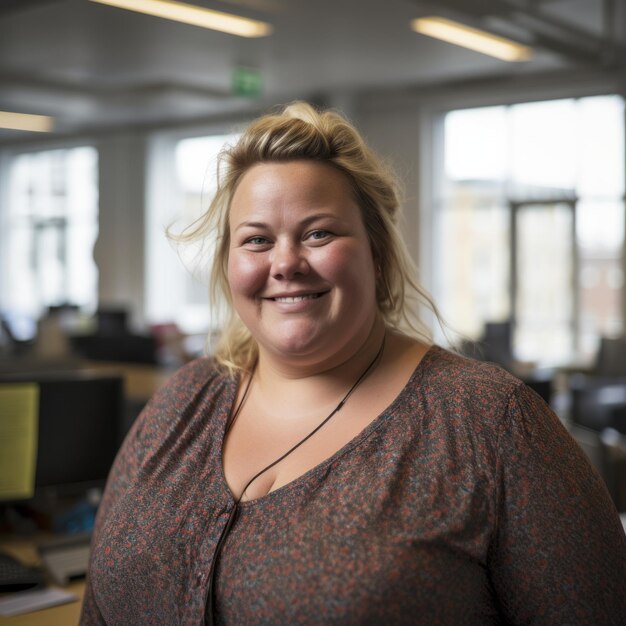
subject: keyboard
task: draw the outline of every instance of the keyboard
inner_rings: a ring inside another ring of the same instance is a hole
[[[38,551],[43,565],[57,585],[66,585],[73,580],[79,578],[84,578],[88,569],[90,542],[91,537],[88,532],[56,538],[39,544]]]
[[[0,593],[13,592],[39,587],[45,585],[45,578],[41,569],[26,566],[13,557],[0,551]]]

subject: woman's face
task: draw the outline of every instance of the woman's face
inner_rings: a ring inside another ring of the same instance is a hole
[[[377,315],[375,265],[361,214],[345,175],[329,165],[312,161],[295,161],[286,163],[265,163],[254,166],[242,177],[232,199],[230,213],[230,244],[228,264],[228,279],[235,309],[258,343],[262,353],[300,364],[339,363],[351,356],[362,346],[370,333]]]

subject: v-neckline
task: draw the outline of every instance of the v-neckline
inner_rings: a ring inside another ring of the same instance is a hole
[[[249,500],[237,501],[227,481],[224,469],[224,455],[225,439],[230,416],[235,406],[241,383],[240,375],[233,383],[228,415],[221,426],[220,435],[221,443],[216,461],[221,487],[226,494],[232,506],[236,505],[240,508],[247,508],[255,506],[261,506],[264,502],[272,500],[289,491],[305,483],[315,475],[362,443],[374,433],[386,420],[390,415],[394,413],[408,391],[424,373],[427,363],[433,359],[439,351],[439,346],[431,345],[416,366],[405,384],[392,401],[371,421],[353,437],[336,451],[323,460],[290,481],[270,491],[265,494]]]

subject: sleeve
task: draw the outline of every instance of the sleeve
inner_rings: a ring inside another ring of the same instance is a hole
[[[144,437],[145,439],[146,422],[150,413],[150,404],[154,402],[154,398],[144,409],[131,428],[122,446],[110,471],[103,497],[99,505],[91,541],[92,548],[97,545],[100,532],[103,522],[119,497],[134,480],[141,464],[141,460],[145,454]],[[95,600],[90,572],[88,570],[79,626],[106,626],[106,622],[102,616]]]
[[[110,471],[103,497],[99,505],[91,541],[92,554],[98,544],[103,525],[109,514],[129,486],[135,483],[146,458],[150,456],[169,428],[174,417],[181,412],[185,401],[190,401],[215,372],[210,362],[205,359],[199,359],[180,368],[152,397],[134,423],[124,441]],[[98,607],[94,588],[98,584],[92,579],[90,566],[87,576],[83,604],[79,626],[98,626],[106,623]]]
[[[511,624],[626,625],[626,539],[619,517],[602,480],[553,412],[534,392],[524,385],[518,385],[510,397],[499,442],[496,472],[496,524],[489,557],[490,576],[502,610]]]
[[[79,626],[107,626],[99,610],[94,598],[90,582],[89,575],[87,578],[81,611]]]

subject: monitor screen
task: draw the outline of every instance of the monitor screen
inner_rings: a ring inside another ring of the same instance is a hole
[[[38,438],[35,479],[35,493],[47,490],[54,490],[60,495],[77,494],[90,486],[103,485],[121,442],[124,410],[123,383],[121,377],[100,377],[72,373],[68,374],[9,377],[3,376],[0,383],[23,382],[36,383],[39,388],[38,415]]]

